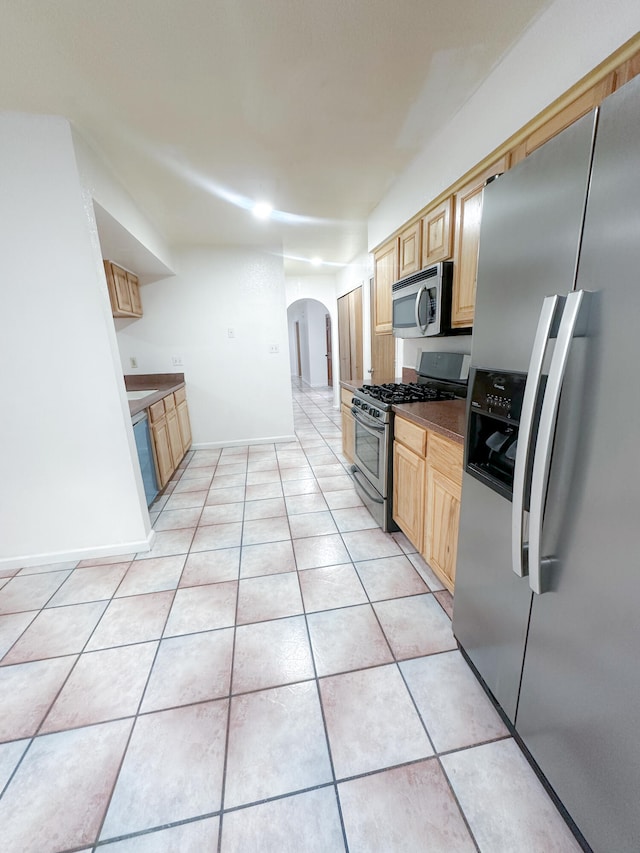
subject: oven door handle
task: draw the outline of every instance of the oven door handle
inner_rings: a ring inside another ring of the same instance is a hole
[[[384,503],[383,499],[376,494],[372,494],[366,487],[365,483],[369,483],[368,482],[365,477],[363,483],[361,471],[356,467],[358,466],[352,465],[350,470],[354,478],[358,483],[363,490],[373,502],[380,504]]]
[[[351,411],[355,420],[363,426],[364,428],[373,430],[379,432],[384,432],[386,428],[385,426],[380,426],[377,424],[371,424],[363,420],[358,415],[358,409],[352,406]]]
[[[428,313],[427,317],[427,323],[423,326],[420,322],[420,312],[419,312],[421,300],[423,295],[427,290],[427,285],[422,285],[419,290],[416,296],[415,307],[415,321],[416,325],[420,330],[424,334],[425,334],[430,321],[430,317]]]

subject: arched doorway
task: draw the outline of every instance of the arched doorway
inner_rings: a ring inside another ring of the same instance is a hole
[[[332,322],[329,310],[322,302],[314,299],[300,299],[292,303],[287,309],[291,375],[300,377],[303,382],[311,387],[325,387],[333,385],[333,369]]]

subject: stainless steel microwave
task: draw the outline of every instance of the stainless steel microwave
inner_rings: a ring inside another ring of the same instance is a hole
[[[403,278],[392,285],[392,325],[394,337],[409,338],[446,335],[458,332],[451,329],[451,308],[453,263],[449,261],[439,263]]]

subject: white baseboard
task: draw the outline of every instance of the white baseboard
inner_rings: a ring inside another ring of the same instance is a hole
[[[17,557],[0,558],[0,569],[8,569],[50,565],[58,563],[76,563],[83,560],[145,552],[151,550],[155,537],[155,531],[151,530],[146,539],[110,545],[68,550],[69,551],[26,555]]]
[[[298,440],[294,433],[290,435],[286,435],[228,441],[216,442],[208,442],[192,443],[190,450],[197,450],[217,449],[227,447],[233,447],[248,446],[277,443],[284,443]]]

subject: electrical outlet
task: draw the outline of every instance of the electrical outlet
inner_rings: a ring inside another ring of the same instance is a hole
[[[235,338],[235,332],[233,328],[228,328],[227,332],[228,338]]]
[[[138,364],[137,357],[133,356],[132,355],[129,359],[130,363],[130,367],[134,369],[138,367]]]
[[[279,345],[275,344],[271,344],[270,346],[269,344],[269,353],[279,353]]]
[[[172,365],[175,366],[183,366],[183,361],[182,356],[178,355],[174,355],[173,357],[172,355]]]

